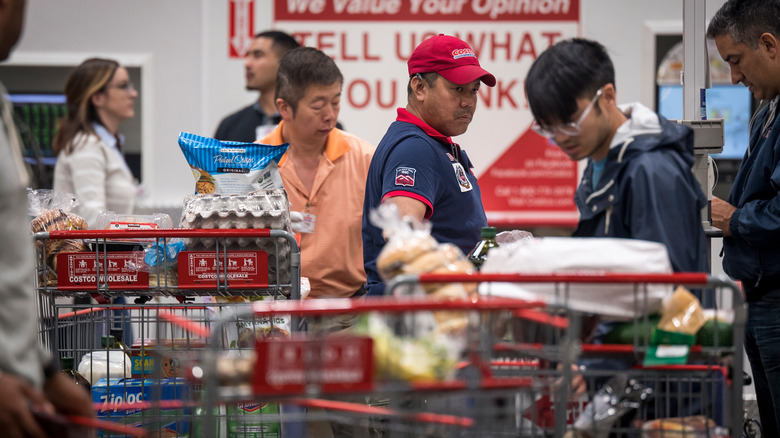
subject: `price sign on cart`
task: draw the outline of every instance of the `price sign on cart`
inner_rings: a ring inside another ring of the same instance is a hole
[[[218,277],[222,282],[225,278],[237,287],[268,288],[268,254],[263,251],[228,251],[226,259],[214,251],[182,251],[178,257],[179,288],[210,288],[216,286]]]
[[[149,289],[149,277],[148,268],[145,264],[143,250],[142,251],[110,252],[99,257],[94,253],[85,252],[67,253],[61,253],[57,255],[58,290],[88,290],[97,289],[98,282],[108,284],[112,289],[123,290]]]
[[[346,336],[332,336],[323,338],[307,339],[303,338],[280,341],[276,340],[258,341],[256,345],[258,361],[255,368],[253,387],[256,394],[294,394],[303,393],[307,385],[320,385],[323,391],[332,392],[357,391],[368,391],[372,390],[373,372],[373,340],[368,337]]]

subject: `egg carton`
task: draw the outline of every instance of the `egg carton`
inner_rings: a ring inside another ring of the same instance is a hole
[[[185,199],[180,224],[181,228],[216,229],[273,229],[291,232],[289,207],[289,203],[286,193],[283,189],[273,189],[238,195],[204,194],[188,195]],[[243,249],[248,249],[252,246],[261,246],[266,239],[237,237],[227,239],[223,242],[226,246],[236,244]],[[211,238],[188,239],[187,244],[199,244],[208,249],[214,248],[216,244],[215,239]]]
[[[185,199],[179,227],[186,228],[209,229],[272,229],[292,232],[290,221],[289,203],[285,189],[272,189],[237,195],[209,194],[188,195]],[[264,251],[268,254],[269,276],[269,285],[289,284],[291,280],[291,250],[289,242],[283,238],[230,237],[219,240],[220,250],[255,250]],[[184,240],[188,250],[197,251],[212,251],[217,249],[217,238],[191,238]]]

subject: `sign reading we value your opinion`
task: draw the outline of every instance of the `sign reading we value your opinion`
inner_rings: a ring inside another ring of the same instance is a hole
[[[496,87],[481,86],[478,107],[467,133],[454,139],[470,154],[482,189],[483,202],[491,223],[527,225],[576,223],[577,213],[572,199],[577,183],[577,166],[552,144],[530,131],[532,118],[525,99],[524,79],[530,66],[540,53],[556,41],[579,35],[580,1],[574,0],[274,0],[273,27],[294,35],[302,44],[318,48],[335,59],[345,78],[339,119],[347,130],[376,145],[396,115],[396,108],[406,106],[408,76],[406,62],[416,46],[426,38],[442,33],[455,36],[468,42],[478,57],[482,66],[496,76]]]

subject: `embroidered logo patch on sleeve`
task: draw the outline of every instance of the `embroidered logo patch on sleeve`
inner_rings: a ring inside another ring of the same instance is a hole
[[[415,179],[416,169],[407,167],[399,167],[396,169],[395,184],[397,186],[406,186],[413,187],[415,184]]]

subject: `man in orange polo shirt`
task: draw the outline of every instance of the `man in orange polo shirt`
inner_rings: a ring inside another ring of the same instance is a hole
[[[279,170],[290,201],[290,209],[303,214],[303,228],[300,239],[302,276],[308,278],[311,286],[310,298],[331,298],[356,297],[364,295],[366,276],[363,266],[361,224],[366,177],[374,149],[368,142],[335,127],[340,106],[343,77],[333,59],[313,47],[300,47],[289,52],[282,58],[277,75],[276,104],[282,119],[278,127],[259,142],[273,145],[289,143],[289,148],[279,164]],[[368,427],[363,426],[314,421],[308,423],[308,436],[321,438],[340,437],[369,437]],[[326,332],[338,331],[352,327],[355,315],[337,315],[309,321],[309,331]]]
[[[374,150],[368,142],[334,127],[339,113],[343,76],[333,60],[322,52],[310,47],[301,47],[293,50],[282,58],[277,76],[276,103],[282,120],[278,127],[259,142],[266,144],[290,143],[289,149],[280,163],[279,170],[290,201],[290,209],[304,214],[304,229],[301,234],[302,276],[307,277],[311,285],[310,298],[360,296],[364,294],[365,272],[363,267],[361,225],[366,176]]]

